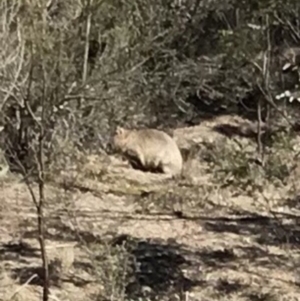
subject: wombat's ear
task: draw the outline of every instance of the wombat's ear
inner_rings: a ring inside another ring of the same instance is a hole
[[[124,132],[125,131],[122,127],[118,126],[117,126],[116,130],[116,134],[118,135],[122,135]]]

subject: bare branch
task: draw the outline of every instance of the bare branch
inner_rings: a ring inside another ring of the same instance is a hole
[[[86,23],[85,43],[84,61],[83,66],[82,80],[82,84],[85,85],[87,77],[88,58],[89,52],[89,43],[90,37],[91,19],[92,15],[91,6],[93,2],[93,0],[89,0],[87,5],[88,13]],[[84,99],[83,97],[79,99],[78,108],[80,108]]]

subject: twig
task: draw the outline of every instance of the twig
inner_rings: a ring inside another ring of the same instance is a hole
[[[0,111],[1,111],[6,102],[9,98],[11,95],[13,90],[16,86],[17,81],[19,78],[19,76],[23,66],[24,54],[24,50],[25,48],[23,43],[22,42],[21,51],[21,59],[16,73],[14,77],[14,81],[11,86],[0,106]]]
[[[39,132],[38,155],[37,159],[38,167],[38,175],[39,197],[39,203],[37,208],[38,220],[38,225],[39,239],[43,264],[44,277],[43,292],[43,301],[48,301],[49,295],[49,280],[48,259],[45,244],[45,221],[43,213],[45,197],[44,188],[45,188],[44,175],[45,170],[44,165],[44,141],[45,133],[44,124],[45,120],[46,90],[46,76],[45,67],[43,63],[43,93],[41,101],[42,112],[41,113],[41,123],[37,123],[39,126]]]
[[[89,57],[89,42],[90,36],[91,20],[92,14],[91,10],[91,6],[93,2],[93,0],[89,0],[88,3],[87,8],[88,12],[86,24],[85,46],[84,61],[83,65],[82,82],[83,86],[85,84],[87,77],[88,55]],[[84,100],[84,96],[79,99],[78,105],[78,109],[80,109],[83,101]]]
[[[300,36],[299,32],[297,32],[295,28],[291,23],[290,21],[286,19],[287,20],[283,20],[279,17],[277,12],[275,12],[274,15],[278,22],[282,24],[280,25],[286,26],[284,25],[288,25],[289,28],[294,35],[294,38],[295,36],[298,42],[300,40]]]
[[[267,103],[271,106],[287,121],[290,126],[293,126],[292,122],[289,120],[285,113],[278,108],[272,99],[271,95],[269,91],[266,92],[260,83],[257,82],[257,86],[261,92],[264,96]],[[262,74],[263,76],[263,70],[256,62],[249,60],[248,61],[248,62],[258,69]]]
[[[269,19],[269,15],[266,16],[267,39],[267,49],[264,53],[263,67],[262,72],[264,87],[268,92],[269,80],[269,67],[270,63],[271,43],[270,38]],[[260,96],[258,100],[257,111],[257,116],[258,120],[257,127],[257,137],[258,151],[261,161],[261,162],[264,167],[264,149],[262,139],[262,122],[263,124],[262,117],[262,99]],[[259,85],[258,81],[257,84]]]
[[[11,300],[24,288],[34,279],[39,275],[35,274],[33,275],[23,284],[22,285],[22,286],[17,289],[9,299],[10,300]]]

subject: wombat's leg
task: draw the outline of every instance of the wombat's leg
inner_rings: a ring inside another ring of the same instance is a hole
[[[128,159],[131,165],[134,169],[143,170],[141,171],[146,171],[145,163],[144,161],[144,157],[139,154],[130,151],[126,153]]]
[[[167,165],[163,165],[162,168],[163,173],[170,175],[173,175],[173,168],[172,170],[171,166]]]
[[[163,173],[171,176],[176,178],[180,176],[182,172],[179,167],[175,164],[170,163],[168,164],[164,164],[162,165],[162,169]]]
[[[135,169],[143,170],[143,166],[139,160],[139,159],[135,157],[131,157],[133,158],[130,158],[130,162],[131,166]]]
[[[137,152],[137,158],[141,165],[145,168],[147,167],[145,166],[146,164],[144,156],[142,153]]]

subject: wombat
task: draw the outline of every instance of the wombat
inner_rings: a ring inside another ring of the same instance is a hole
[[[128,158],[132,166],[147,171],[158,171],[169,175],[173,177],[181,174],[182,170],[183,161],[181,153],[175,141],[168,135],[164,132],[154,129],[129,130],[121,127],[117,127],[113,140],[114,147]]]

